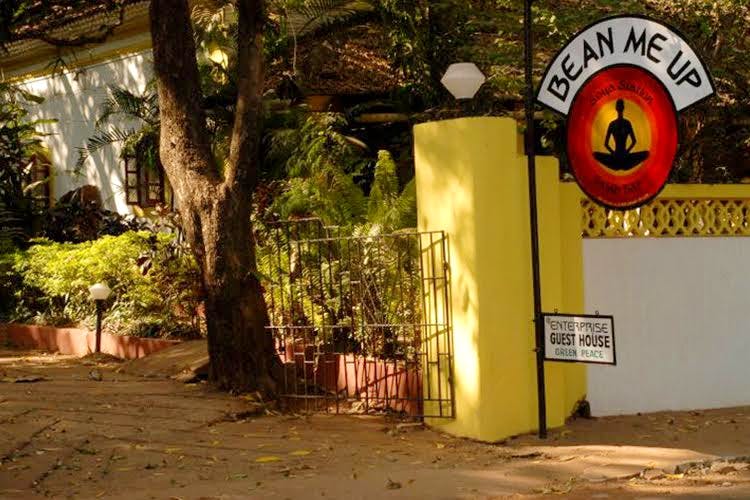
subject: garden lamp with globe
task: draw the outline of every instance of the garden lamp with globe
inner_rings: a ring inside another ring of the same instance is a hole
[[[441,82],[446,88],[457,100],[472,99],[486,80],[485,76],[474,63],[466,62],[451,64],[442,78]]]
[[[101,352],[101,329],[102,321],[103,303],[109,296],[111,292],[110,288],[104,283],[98,283],[89,287],[91,299],[95,301],[96,305],[96,341],[95,352],[97,353]]]

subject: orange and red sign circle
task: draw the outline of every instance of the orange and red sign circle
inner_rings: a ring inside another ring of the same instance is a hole
[[[635,66],[614,66],[598,72],[583,85],[572,103],[567,122],[567,157],[573,173],[581,188],[589,197],[610,208],[625,209],[639,206],[655,197],[665,185],[672,169],[678,146],[678,134],[677,113],[671,97],[661,82],[646,70]]]

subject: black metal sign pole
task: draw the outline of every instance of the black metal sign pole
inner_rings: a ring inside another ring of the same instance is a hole
[[[539,437],[544,440],[547,436],[545,384],[543,347],[544,343],[541,304],[541,289],[538,226],[535,149],[534,108],[533,62],[533,48],[531,0],[525,0],[524,5],[525,78],[526,88],[525,110],[526,122],[525,147],[527,158],[529,196],[530,210],[531,242],[534,304],[534,320],[536,351]]]

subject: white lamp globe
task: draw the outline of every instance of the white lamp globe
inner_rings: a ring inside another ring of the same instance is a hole
[[[98,283],[89,287],[89,290],[92,300],[106,300],[111,293],[111,289],[104,283]]]
[[[450,65],[441,80],[441,82],[452,95],[457,99],[472,99],[486,79],[483,73],[477,67],[474,63],[455,63]]]

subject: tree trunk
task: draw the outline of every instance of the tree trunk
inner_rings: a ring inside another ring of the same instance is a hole
[[[266,330],[267,318],[266,306],[258,277],[251,223],[251,197],[258,167],[262,79],[262,3],[258,0],[238,0],[239,20],[239,64],[237,114],[232,135],[230,161],[222,175],[214,163],[206,127],[187,0],[151,0],[151,21],[155,72],[158,86],[161,122],[160,157],[176,195],[187,239],[200,267],[205,296],[211,380],[222,388],[235,391],[258,391],[274,396],[281,371],[281,363],[276,353],[270,333]]]
[[[207,213],[201,214],[201,236],[204,251],[202,268],[203,282],[206,295],[206,314],[211,365],[210,378],[221,387],[239,391],[260,390],[266,394],[275,394],[275,381],[278,377],[281,366],[274,348],[271,335],[265,328],[267,324],[266,306],[256,270],[256,262],[250,220],[249,197],[236,196],[229,190],[217,193]]]

